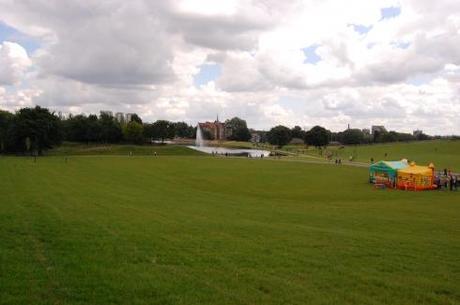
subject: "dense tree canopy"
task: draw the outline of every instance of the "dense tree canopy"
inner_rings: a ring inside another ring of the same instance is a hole
[[[330,139],[330,131],[329,131],[324,128],[320,126],[314,126],[314,127],[305,133],[305,135],[304,140],[306,144],[318,147],[328,146]]]
[[[292,138],[291,135],[291,130],[287,127],[280,125],[277,126],[272,128],[267,134],[267,139],[270,144],[275,145],[279,147],[281,147],[289,143]]]
[[[130,122],[126,122],[128,123],[133,122],[137,122],[137,123],[142,125],[142,123],[143,123],[141,118],[136,114],[135,113],[131,115],[131,119]]]
[[[37,106],[33,108],[24,108],[18,111],[13,117],[8,128],[8,133],[6,146],[6,150],[21,153],[27,152],[31,153],[42,154],[43,150],[49,149],[56,145],[60,144],[62,137],[62,132],[59,118],[47,109]]]
[[[248,141],[251,139],[251,135],[249,129],[248,129],[246,121],[237,117],[235,117],[229,120],[226,120],[225,125],[227,129],[231,130],[231,134],[229,137],[230,140],[241,141]]]
[[[348,129],[340,133],[339,139],[342,144],[348,144],[350,145],[364,143],[365,141],[365,136],[363,132],[359,129]]]
[[[144,140],[144,130],[143,125],[139,123],[136,121],[131,121],[124,127],[123,131],[124,139],[129,142],[135,144],[143,144]]]
[[[304,139],[305,137],[305,131],[299,126],[295,126],[295,127],[291,129],[291,134],[292,138]]]
[[[100,118],[99,116],[100,132],[101,130],[100,136],[100,140],[105,143],[116,143],[120,142],[123,138],[123,135],[120,123],[115,120],[114,117],[104,113],[101,113]]]
[[[175,136],[181,138],[193,138],[195,132],[193,127],[184,122],[178,122],[174,123]]]
[[[7,139],[8,134],[8,130],[11,122],[12,121],[14,116],[10,113],[5,111],[0,111],[0,152],[2,152],[6,151],[6,147],[8,138]]]
[[[155,140],[161,140],[162,143],[166,139],[170,139],[174,137],[175,135],[175,127],[173,123],[166,120],[158,120],[152,124],[151,125],[146,131],[148,132],[147,137],[148,137]]]

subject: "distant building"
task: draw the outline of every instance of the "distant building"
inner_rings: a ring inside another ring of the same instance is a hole
[[[231,130],[230,128],[226,128],[225,123],[219,121],[218,116],[217,119],[213,122],[206,122],[198,123],[201,129],[209,132],[215,140],[224,140],[229,136],[231,135]]]
[[[371,128],[372,135],[374,135],[376,133],[385,133],[387,132],[386,128],[382,125],[373,125]]]
[[[125,114],[121,112],[117,112],[115,115],[115,119],[120,123],[125,123]]]
[[[126,122],[127,123],[131,122],[132,118],[134,114],[135,113],[127,113],[125,118]]]

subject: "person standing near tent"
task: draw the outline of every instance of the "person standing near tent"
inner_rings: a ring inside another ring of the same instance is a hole
[[[453,187],[456,192],[457,190],[458,178],[455,174],[453,177]]]
[[[454,180],[452,175],[450,175],[449,178],[449,190],[452,191],[453,191],[453,188]]]
[[[440,175],[436,175],[435,179],[436,189],[439,190],[441,186],[441,182]]]

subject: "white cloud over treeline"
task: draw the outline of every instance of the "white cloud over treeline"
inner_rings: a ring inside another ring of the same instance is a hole
[[[32,51],[14,41],[0,41],[0,108],[10,109],[37,104],[66,112],[97,112],[102,109],[136,112],[146,120],[167,119],[193,122],[216,117],[241,116],[254,128],[267,128],[276,124],[308,126],[320,124],[335,130],[342,130],[348,125],[363,128],[373,124],[386,124],[388,128],[409,131],[419,128],[433,134],[460,134],[460,2],[449,0],[417,0],[350,1],[328,0],[283,1],[267,0],[238,1],[184,0],[156,1],[120,1],[0,0],[0,21],[39,42],[40,48]],[[195,86],[194,78],[200,77],[200,67],[205,64],[219,65],[221,73],[206,84]],[[304,51],[314,49],[316,60],[311,62]],[[383,13],[383,8],[392,8],[398,14],[387,16]]]

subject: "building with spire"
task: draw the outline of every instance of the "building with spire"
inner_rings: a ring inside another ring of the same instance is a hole
[[[229,135],[229,130],[230,129],[226,128],[225,123],[219,121],[219,118],[217,114],[216,120],[213,122],[202,122],[198,123],[201,129],[201,130],[206,131],[212,136],[214,140],[223,140],[228,139],[226,138],[232,134],[230,133]]]

